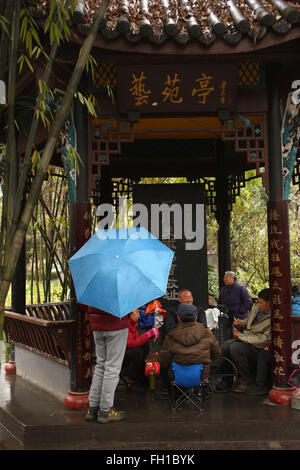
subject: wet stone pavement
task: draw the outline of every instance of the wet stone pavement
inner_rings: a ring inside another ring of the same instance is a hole
[[[155,392],[148,391],[145,395],[130,394],[120,386],[116,394],[115,406],[125,411],[126,417],[123,422],[103,424],[85,422],[86,410],[67,410],[61,401],[17,376],[5,373],[3,361],[0,371],[0,450],[117,450],[121,451],[160,450],[300,450],[300,411],[292,409],[288,406],[272,404],[267,397],[252,397],[231,392],[223,394],[217,393],[211,395],[201,412],[187,404],[177,411],[172,411],[168,400],[161,400]]]

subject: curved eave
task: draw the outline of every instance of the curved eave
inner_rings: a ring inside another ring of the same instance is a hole
[[[114,39],[106,39],[101,34],[95,39],[94,47],[112,51],[139,54],[164,55],[172,54],[177,55],[179,54],[183,56],[194,55],[212,56],[217,55],[236,55],[259,52],[277,46],[279,46],[294,40],[300,38],[300,27],[293,27],[289,32],[282,36],[270,31],[266,34],[264,38],[254,44],[252,38],[244,37],[235,45],[231,45],[224,42],[221,38],[217,38],[211,45],[205,46],[198,41],[193,40],[184,46],[174,42],[171,38],[162,44],[157,45],[145,40],[131,43],[125,38],[121,37]]]

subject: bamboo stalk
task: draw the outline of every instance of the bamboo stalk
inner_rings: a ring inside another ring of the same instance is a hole
[[[14,10],[12,22],[12,37],[11,50],[9,62],[9,77],[8,100],[8,121],[6,163],[5,168],[3,190],[2,217],[1,221],[0,244],[0,267],[1,275],[10,260],[8,259],[9,253],[9,239],[8,235],[9,225],[11,196],[10,192],[15,154],[15,140],[14,117],[15,96],[16,82],[17,54],[19,35],[20,9],[20,3],[18,0],[14,0]],[[0,340],[3,339],[4,313],[4,306],[10,283],[9,283],[6,289],[6,296],[0,304]],[[20,253],[22,247],[20,247],[18,257]],[[18,259],[17,259],[15,265],[16,266]],[[12,280],[13,272],[11,278]]]
[[[6,160],[3,184],[3,196],[2,215],[0,241],[1,253],[1,270],[6,263],[8,252],[8,237],[10,218],[10,210],[11,196],[10,191],[14,166],[15,150],[15,140],[14,117],[16,79],[17,59],[17,55],[19,36],[20,8],[20,2],[14,0],[14,11],[12,19],[11,37],[11,46],[9,63],[9,74],[8,81],[9,85],[8,90],[8,106],[7,139]]]
[[[57,259],[59,264],[62,265],[62,261],[59,257],[59,256],[57,252],[53,247],[50,240],[49,239],[45,230],[40,227],[39,226],[39,230],[42,237],[45,243],[47,248],[54,253],[54,255]],[[60,275],[58,271],[58,275],[60,279],[61,284],[62,284],[62,280]],[[37,220],[35,216],[33,214],[33,220],[35,221]],[[56,266],[55,260],[54,262],[55,266]]]

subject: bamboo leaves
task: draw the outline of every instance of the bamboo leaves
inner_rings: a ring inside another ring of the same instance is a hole
[[[2,310],[0,314],[0,337],[1,335],[1,322],[3,325],[3,311],[8,290],[16,268],[17,263],[28,227],[34,212],[35,207],[41,193],[41,189],[46,176],[53,153],[56,147],[57,141],[73,100],[78,88],[95,40],[108,5],[109,0],[103,0],[100,5],[95,14],[94,21],[78,55],[77,61],[75,65],[61,104],[57,112],[54,122],[49,131],[47,141],[43,150],[38,167],[32,182],[30,191],[23,209],[19,207],[14,207],[14,220],[12,223],[11,233],[8,239],[8,244],[5,245],[8,250],[7,255],[8,263],[2,263],[2,269],[0,285],[0,306]],[[63,7],[61,2],[52,0],[50,5],[51,11],[50,18],[47,24],[50,34],[50,40],[52,33],[53,45],[59,45],[61,40],[61,36],[67,36],[68,31],[66,11]],[[34,144],[37,126],[30,134],[24,160],[22,185],[25,185],[28,170],[31,163],[32,151]],[[32,42],[24,36],[26,27],[30,24],[26,22],[22,33],[25,38],[25,48],[28,47],[29,54],[34,52],[34,46],[39,47],[39,44],[32,45],[35,40],[35,35],[31,32]],[[58,34],[56,28],[51,27],[51,21],[54,17],[56,11],[58,20],[61,19],[62,33]],[[50,63],[46,63],[45,73],[50,73],[49,69],[55,57],[55,51],[50,50]],[[90,98],[82,98],[85,104],[92,113],[94,104]],[[20,200],[24,194],[22,188],[18,188]],[[19,34],[13,35],[17,44],[19,39]],[[19,1],[15,0],[15,14],[16,12],[16,7],[20,5]],[[38,119],[34,119],[33,125],[37,123]],[[9,68],[14,63],[10,60]],[[48,83],[48,79],[44,79],[44,83]],[[38,104],[36,109],[41,110]],[[26,160],[27,168],[25,165],[25,158]],[[5,246],[1,242],[1,247]]]
[[[79,92],[75,93],[75,97],[79,97],[78,98],[83,105],[85,105],[88,111],[93,117],[97,117],[96,107],[97,103],[95,97],[92,95],[87,96],[89,97],[84,96],[81,92],[77,91]]]
[[[6,16],[0,15],[0,27],[8,36],[9,34],[9,32],[7,27],[9,23],[9,21],[4,17]]]
[[[70,30],[67,24],[66,19],[68,18],[68,14],[61,1],[57,0],[51,0],[50,5],[50,9],[49,14],[46,21],[44,29],[44,33],[49,31],[50,41],[52,45],[54,41],[58,41],[58,45],[60,45],[60,41],[69,40],[70,36]]]
[[[44,49],[39,36],[38,27],[35,22],[32,18],[27,8],[23,8],[20,13],[20,38],[25,48],[24,52],[20,54],[18,59],[19,69],[19,73],[21,73],[23,69],[25,63],[31,71],[34,72],[32,61],[39,58],[41,53],[47,60],[50,60]]]

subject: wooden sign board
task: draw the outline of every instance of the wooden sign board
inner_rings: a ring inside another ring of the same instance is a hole
[[[188,212],[190,209],[192,228],[193,231],[198,230],[199,238],[199,242],[201,236],[199,226],[203,226],[203,236],[199,244],[196,239],[190,245],[186,236],[187,230],[182,226],[182,238],[176,237],[176,228],[174,231],[174,220],[171,215],[170,219],[161,216],[159,223],[159,239],[175,252],[169,275],[165,299],[169,301],[175,301],[178,297],[178,291],[183,288],[187,288],[192,292],[195,304],[201,306],[207,306],[208,302],[208,276],[207,253],[206,231],[205,216],[205,193],[204,186],[199,184],[139,184],[133,186],[133,202],[146,205],[148,215],[148,226],[144,228],[156,236],[153,229],[156,222],[151,214],[151,207],[158,204],[162,209],[163,205],[167,206],[171,209],[177,204],[182,208],[182,225]],[[168,220],[171,220],[171,227],[168,226]],[[198,211],[199,207],[204,210]]]
[[[227,108],[234,112],[236,106],[237,84],[237,64],[222,64],[222,66],[216,64],[182,65],[173,65],[119,65],[117,69],[118,99],[119,112],[124,113],[130,110],[139,110],[143,113],[200,113],[215,112],[219,108]]]

